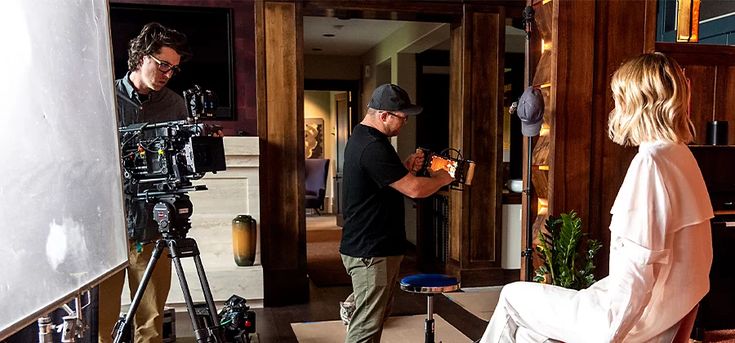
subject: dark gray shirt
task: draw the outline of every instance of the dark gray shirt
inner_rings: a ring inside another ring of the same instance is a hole
[[[145,122],[150,123],[155,123],[176,120],[183,120],[187,118],[188,114],[187,108],[183,97],[168,88],[165,87],[159,91],[151,92],[146,96],[139,95],[133,86],[130,80],[130,71],[122,78],[115,80],[117,100],[118,118],[120,127],[132,124]]]
[[[188,113],[183,97],[168,88],[164,88],[159,91],[151,92],[146,96],[140,95],[134,88],[130,80],[130,71],[123,78],[115,80],[118,121],[120,127],[126,126],[137,123],[156,123],[177,120],[186,120]],[[140,184],[126,181],[124,185],[125,193],[125,204],[127,209],[128,237],[137,242],[147,242],[159,238],[157,223],[152,219],[152,211],[154,203],[141,200],[134,200],[133,195],[143,191],[146,187]]]

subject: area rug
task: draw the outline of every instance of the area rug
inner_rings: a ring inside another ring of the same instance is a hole
[[[705,331],[704,334],[703,342],[722,343],[735,343],[735,329],[730,330],[723,330]]]
[[[329,286],[334,286],[351,285],[351,280],[349,276],[346,272],[342,263],[339,251],[342,230],[324,229],[322,230],[308,230],[306,234],[307,242],[307,272],[309,277],[315,285],[320,287]]]
[[[491,287],[465,288],[464,287],[462,292],[458,292],[444,293],[443,295],[459,305],[469,312],[481,319],[487,321],[490,319],[497,303],[502,286],[493,286]]]
[[[384,326],[384,330],[381,339],[381,343],[391,343],[424,342],[424,321],[427,315],[414,315],[412,316],[404,316],[390,317]],[[291,326],[299,343],[344,343],[347,326],[338,321],[332,321],[297,323],[291,323]],[[438,315],[434,315],[435,325],[435,342],[441,342],[454,343],[471,342],[471,340],[450,324]]]

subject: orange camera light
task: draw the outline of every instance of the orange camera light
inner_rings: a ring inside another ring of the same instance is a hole
[[[437,171],[443,169],[447,171],[452,178],[454,179],[457,165],[456,161],[449,160],[437,155],[433,155],[431,159],[430,169],[433,171]]]
[[[432,171],[436,171],[443,169],[447,171],[452,178],[454,178],[456,182],[467,185],[471,185],[474,174],[475,163],[473,161],[465,160],[457,160],[438,155],[432,155],[430,164],[428,168]],[[457,172],[459,168],[459,174]]]

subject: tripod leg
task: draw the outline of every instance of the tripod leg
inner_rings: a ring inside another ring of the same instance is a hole
[[[216,308],[207,278],[199,255],[195,255],[194,260],[198,275],[203,291],[205,299],[209,309],[211,321],[216,325],[220,324],[217,318],[217,313]]]
[[[153,270],[163,251],[165,242],[163,239],[159,239],[156,244],[152,253],[152,256],[145,270],[141,281],[132,301],[128,313],[115,325],[115,336],[114,343],[129,342],[130,338],[128,334],[130,325],[133,321],[133,319],[149,281],[152,276]]]
[[[191,295],[181,262],[175,240],[168,240],[169,248],[183,295],[192,324],[197,342],[207,342],[206,338],[208,335],[205,328],[202,332],[202,330],[197,319],[193,301]]]
[[[205,297],[208,297],[207,301],[210,314],[212,328],[206,326],[202,327],[197,319],[194,305],[189,288],[180,259],[182,255],[177,246],[177,240],[168,240],[169,250],[173,260],[184,298],[192,323],[196,338],[198,343],[212,342],[211,338],[215,338],[214,342],[225,342],[222,337],[218,328],[219,323],[209,287],[204,287]],[[194,239],[186,239],[182,241],[188,252],[194,251],[193,255],[197,266],[198,274],[201,280],[204,273],[195,243]],[[206,283],[206,276],[204,276],[204,284]]]

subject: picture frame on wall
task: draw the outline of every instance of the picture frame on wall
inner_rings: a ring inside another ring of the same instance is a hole
[[[321,118],[304,118],[304,125],[305,153],[305,158],[310,159],[319,159],[324,158],[324,120]]]

